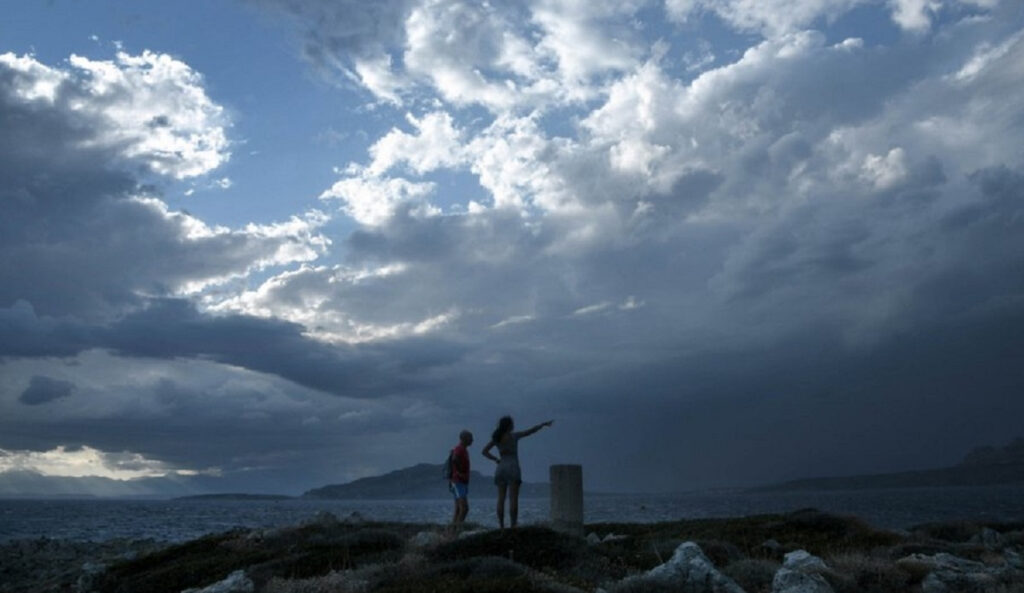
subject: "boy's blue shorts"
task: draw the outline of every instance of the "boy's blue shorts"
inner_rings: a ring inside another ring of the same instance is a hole
[[[468,497],[468,484],[452,482],[449,484],[449,488],[453,495],[455,499],[464,499]]]

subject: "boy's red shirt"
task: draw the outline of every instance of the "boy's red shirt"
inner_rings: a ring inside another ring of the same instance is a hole
[[[461,442],[453,448],[453,468],[451,481],[457,483],[468,484],[470,473],[470,457],[466,448]]]

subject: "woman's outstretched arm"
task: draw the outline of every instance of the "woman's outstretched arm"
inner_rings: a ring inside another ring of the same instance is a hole
[[[492,460],[497,463],[500,462],[500,459],[489,452],[496,444],[492,439],[482,450],[482,455],[487,458]]]
[[[549,427],[553,424],[553,420],[550,420],[539,424],[524,431],[516,433],[517,437],[521,438],[532,435],[537,432],[541,429],[545,427]]]

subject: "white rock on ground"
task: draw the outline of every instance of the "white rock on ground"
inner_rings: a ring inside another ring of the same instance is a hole
[[[999,546],[1002,542],[1002,537],[1000,533],[990,528],[985,527],[981,530],[982,531],[971,538],[971,543],[981,544],[989,546]]]
[[[622,582],[671,584],[681,586],[678,590],[684,593],[744,593],[743,589],[733,580],[720,572],[704,554],[700,547],[695,542],[684,542],[677,547],[671,559],[642,575],[627,578]]]
[[[1024,570],[1024,556],[1009,548],[1003,550],[1004,558],[1009,566],[1015,569]]]
[[[409,543],[415,547],[427,547],[436,545],[442,541],[443,541],[443,536],[439,533],[431,531],[421,531],[411,538]]]
[[[338,518],[333,514],[327,511],[320,511],[312,517],[301,524],[304,526],[318,526],[328,528],[336,526],[339,524]]]
[[[819,572],[823,570],[828,570],[826,563],[820,558],[811,554],[805,550],[800,549],[785,554],[783,564],[784,568],[805,572]]]
[[[783,565],[776,573],[773,579],[772,588],[772,593],[833,593],[833,589],[819,572],[829,569],[824,561],[804,550],[796,550],[785,555]]]
[[[901,564],[907,563],[926,566],[930,571],[922,582],[922,593],[957,593],[961,591],[987,590],[994,589],[1001,583],[1016,583],[1024,580],[1024,572],[1014,565],[1013,560],[1018,559],[1004,551],[1005,564],[998,566],[989,566],[980,562],[969,560],[945,553],[941,553],[933,555],[915,554],[900,559],[896,563]]]
[[[192,588],[181,591],[183,593],[252,593],[254,590],[254,584],[246,575],[244,570],[237,570],[221,581],[202,588]]]

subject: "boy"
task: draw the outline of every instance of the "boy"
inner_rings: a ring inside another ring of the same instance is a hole
[[[468,514],[468,486],[470,474],[470,460],[467,448],[473,443],[473,434],[467,430],[463,430],[459,436],[459,443],[452,449],[452,474],[450,482],[450,490],[454,497],[454,511],[451,529],[453,533],[458,531]]]

